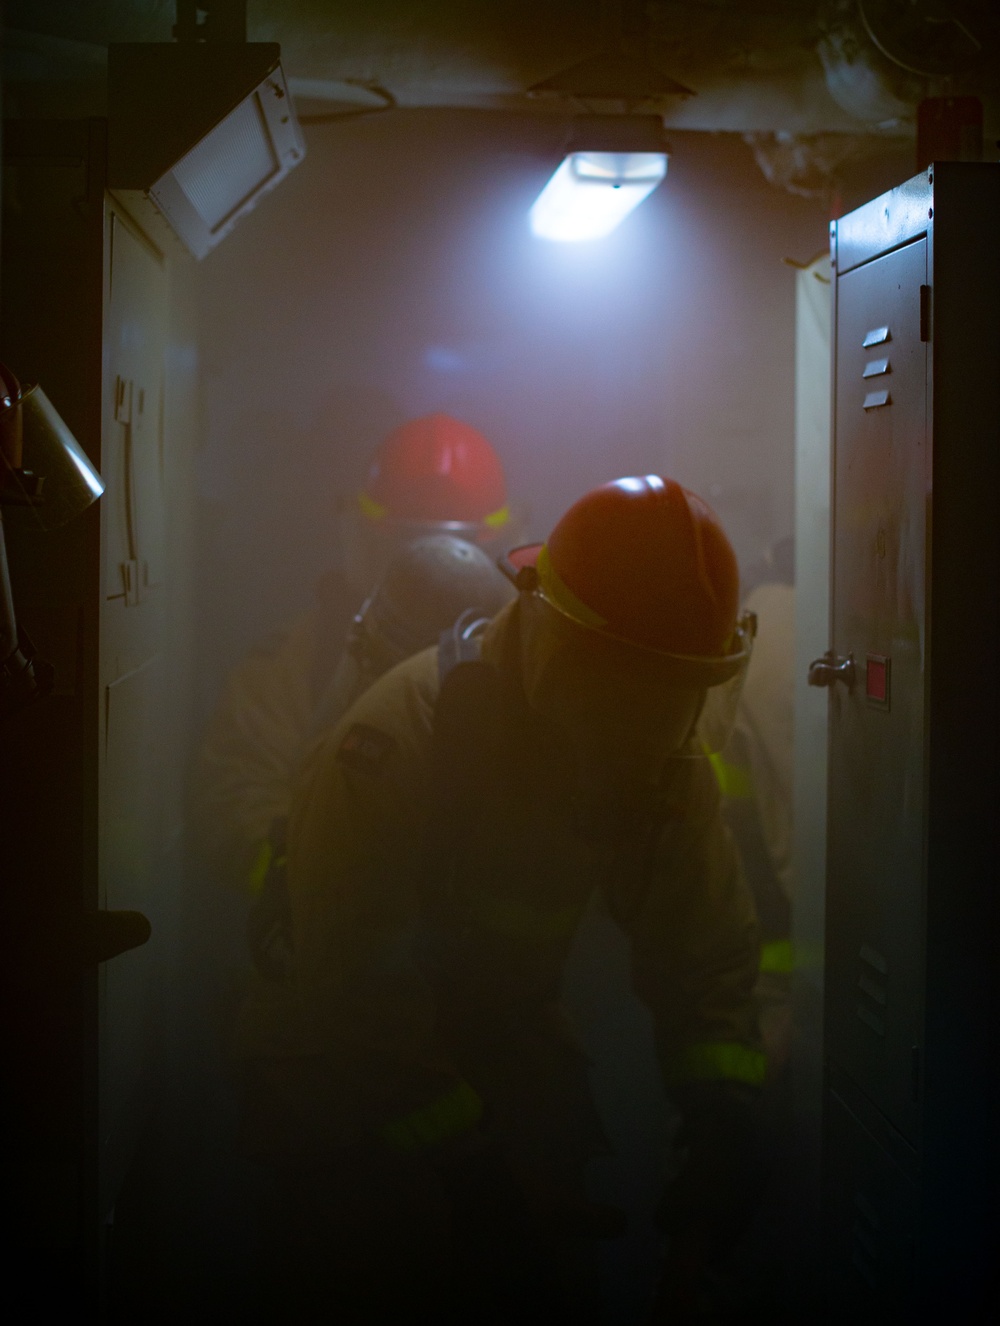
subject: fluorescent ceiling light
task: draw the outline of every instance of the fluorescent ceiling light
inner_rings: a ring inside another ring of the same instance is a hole
[[[597,239],[607,235],[656,188],[666,175],[668,157],[666,152],[633,152],[577,151],[568,155],[545,186],[529,213],[530,227],[536,236],[552,240],[574,242]]]

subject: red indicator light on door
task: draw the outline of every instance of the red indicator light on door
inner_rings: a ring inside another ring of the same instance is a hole
[[[888,707],[889,701],[889,687],[890,659],[886,656],[873,655],[869,654],[867,658],[866,671],[866,696],[869,701],[877,705]]]

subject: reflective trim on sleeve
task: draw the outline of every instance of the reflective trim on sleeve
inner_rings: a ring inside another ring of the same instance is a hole
[[[790,940],[777,940],[762,944],[759,969],[763,973],[787,975],[792,973],[795,967],[793,946]]]
[[[469,1083],[463,1080],[451,1091],[410,1114],[382,1125],[377,1131],[381,1139],[398,1151],[415,1152],[430,1149],[474,1127],[483,1118],[484,1108],[482,1100]]]
[[[671,1076],[673,1081],[680,1082],[726,1080],[738,1081],[757,1086],[764,1083],[766,1070],[766,1060],[763,1052],[738,1042],[702,1042],[688,1047],[676,1057]]]
[[[250,894],[254,897],[259,897],[262,893],[272,868],[284,866],[288,858],[282,853],[276,853],[274,843],[269,839],[265,839],[260,845],[253,863],[247,877]]]
[[[748,766],[731,763],[718,753],[708,753],[707,757],[712,768],[722,796],[729,800],[747,800],[753,797],[754,792],[752,771]]]
[[[258,896],[262,893],[273,859],[273,848],[270,839],[264,839],[260,844],[247,878],[248,885],[251,895]]]

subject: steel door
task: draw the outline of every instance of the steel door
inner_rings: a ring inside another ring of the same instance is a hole
[[[834,463],[832,645],[836,655],[854,657],[854,682],[831,690],[827,891],[826,1038],[828,1057],[842,1067],[907,1139],[917,1141],[920,1076],[924,837],[925,578],[928,477],[926,344],[922,341],[921,308],[927,268],[926,241],[922,237],[838,278]]]
[[[104,376],[102,471],[108,486],[103,512],[104,569],[100,664],[103,705],[100,757],[100,878],[102,907],[141,910],[158,930],[166,901],[162,896],[163,764],[171,704],[161,659],[164,628],[163,558],[166,497],[163,478],[162,395],[168,322],[167,279],[163,261],[145,240],[109,203],[105,231]],[[100,1197],[102,1218],[110,1215],[149,1110],[153,987],[159,935],[150,946],[125,953],[100,968]]]

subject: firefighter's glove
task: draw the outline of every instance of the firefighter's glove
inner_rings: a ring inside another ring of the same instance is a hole
[[[675,1240],[697,1240],[712,1261],[722,1259],[732,1248],[750,1222],[760,1202],[767,1179],[767,1166],[762,1137],[759,1090],[741,1083],[715,1082],[690,1085],[677,1094],[683,1121],[675,1142],[682,1162],[678,1173],[668,1184],[657,1214],[657,1224]]]

